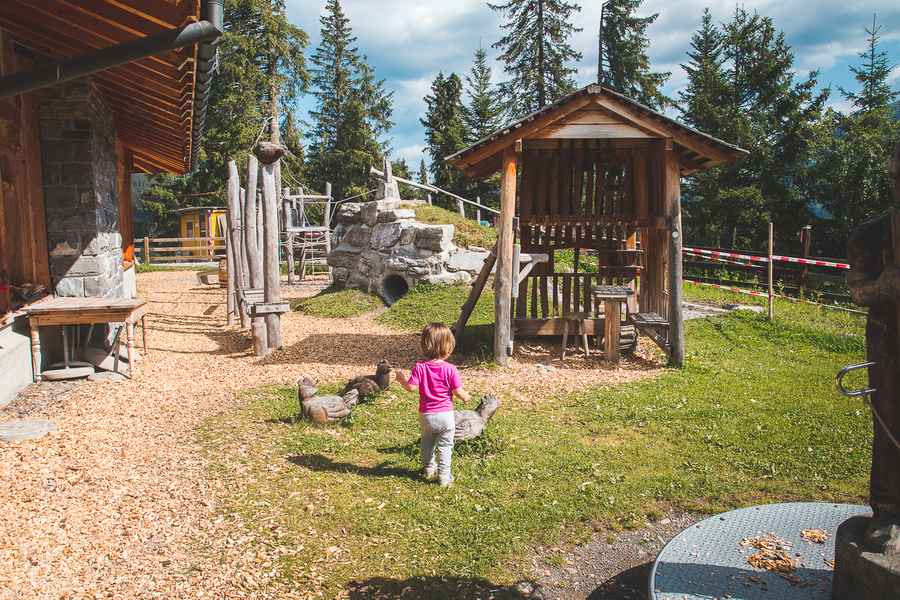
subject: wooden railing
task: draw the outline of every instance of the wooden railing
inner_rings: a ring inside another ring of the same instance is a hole
[[[143,263],[148,264],[154,263],[158,264],[178,262],[205,262],[216,261],[225,259],[226,249],[224,237],[167,238],[149,238],[145,237],[142,241],[142,248],[141,259]]]

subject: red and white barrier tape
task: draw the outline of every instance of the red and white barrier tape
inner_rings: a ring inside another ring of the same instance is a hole
[[[728,287],[715,284],[683,279],[683,282],[693,283],[697,285],[713,287],[720,289],[742,293],[764,297],[768,297],[768,292],[759,292],[740,288]],[[808,303],[823,307],[836,309],[859,314],[868,314],[867,312],[850,309],[834,305],[816,302],[809,300],[796,298],[775,294],[772,296],[796,302]]]
[[[718,256],[723,256],[761,262],[769,262],[767,257],[752,256],[733,253],[729,253],[716,251],[692,248],[684,247],[682,252],[688,252],[713,255]]]
[[[706,257],[686,250],[682,253],[694,258],[703,258],[707,260],[711,260],[744,266],[752,267],[757,268],[763,268],[763,265],[757,265],[749,263],[744,263],[730,260],[722,258],[712,257]]]
[[[797,263],[840,268],[849,269],[849,264],[845,263],[832,262],[813,260],[775,255],[772,256],[773,260],[778,260]]]

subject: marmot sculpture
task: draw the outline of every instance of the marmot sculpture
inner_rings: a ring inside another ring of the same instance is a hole
[[[475,438],[482,434],[487,424],[501,404],[500,400],[493,394],[489,394],[482,397],[481,402],[475,410],[458,410],[454,411],[455,424],[454,441],[458,441]]]
[[[351,413],[352,407],[357,404],[358,394],[357,390],[351,390],[342,396],[317,396],[316,383],[308,378],[304,378],[298,382],[298,395],[301,407],[305,415],[320,422],[329,423],[346,417]]]
[[[258,158],[259,162],[265,164],[270,164],[275,162],[288,153],[288,150],[286,146],[270,142],[259,142],[253,150],[254,155]]]
[[[349,381],[345,389],[345,392],[356,389],[359,393],[359,401],[363,401],[366,396],[389,388],[391,381],[391,377],[392,367],[385,358],[377,364],[376,370],[376,374],[372,375],[359,376]]]

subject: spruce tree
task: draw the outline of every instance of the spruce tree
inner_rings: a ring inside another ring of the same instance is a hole
[[[598,72],[598,82],[651,108],[659,110],[674,105],[673,101],[658,90],[664,86],[671,73],[651,72],[649,58],[646,53],[649,43],[646,34],[646,28],[657,19],[658,13],[643,18],[633,15],[644,0],[609,0],[603,4],[601,15]]]
[[[769,221],[789,226],[776,226],[776,243],[786,251],[799,248],[797,227],[810,221],[809,198],[812,184],[809,169],[815,148],[812,142],[829,90],[815,94],[817,72],[812,72],[804,81],[794,82],[793,56],[782,32],[775,31],[771,19],[737,8],[731,21],[716,29],[705,13],[702,28],[694,38],[690,64],[684,66],[690,82],[682,96],[684,121],[699,130],[749,151],[750,155],[689,177],[683,187],[685,238],[690,243],[742,248],[762,248],[767,241]]]
[[[328,0],[326,6],[327,14],[321,17],[321,42],[311,60],[315,66],[312,70],[313,93],[317,101],[316,108],[310,113],[313,123],[309,136],[310,141],[307,177],[320,192],[326,182],[332,183],[332,195],[339,200],[360,195],[368,190],[368,182],[364,170],[365,164],[380,164],[387,145],[379,141],[378,136],[390,130],[393,92],[385,92],[382,80],[375,80],[374,70],[353,44],[356,40],[338,0]]]
[[[500,27],[510,32],[491,47],[504,50],[498,59],[505,63],[504,71],[513,78],[499,85],[506,103],[511,117],[524,116],[574,91],[575,83],[571,76],[577,72],[576,68],[568,67],[567,62],[581,60],[581,54],[574,51],[567,41],[571,34],[582,30],[569,23],[569,17],[573,11],[580,12],[581,6],[558,0],[510,0],[504,5],[487,4],[493,11],[502,11],[510,21]]]
[[[886,53],[878,50],[878,28],[873,20],[872,29],[864,29],[869,36],[867,50],[859,55],[863,66],[850,68],[860,86],[858,93],[839,88],[842,96],[853,104],[849,116],[830,109],[818,130],[818,151],[811,169],[816,186],[815,200],[828,214],[813,221],[813,227],[817,234],[812,238],[817,250],[823,255],[844,257],[848,237],[860,224],[884,214],[894,207],[892,195],[892,182],[887,172],[887,165],[900,140],[900,123],[891,105],[900,94],[891,90],[887,81],[895,65],[889,65]]]
[[[462,118],[467,130],[467,143],[472,144],[498,130],[503,124],[503,103],[491,82],[492,69],[487,65],[486,52],[480,45],[475,54],[474,63],[470,75],[466,75],[466,93],[469,99],[467,105],[463,106]],[[483,204],[494,207],[499,206],[499,196],[500,174],[495,174],[486,178],[475,180],[469,185],[469,194],[473,199],[480,198]]]
[[[461,196],[466,196],[469,178],[454,167],[444,161],[445,157],[451,155],[467,146],[467,131],[462,119],[462,107],[461,102],[462,82],[454,72],[445,78],[441,72],[433,81],[431,89],[432,93],[424,98],[427,105],[426,117],[420,121],[425,128],[427,151],[432,159],[430,169],[434,177],[433,185]],[[455,202],[444,196],[439,195],[433,202],[446,208],[455,208]]]

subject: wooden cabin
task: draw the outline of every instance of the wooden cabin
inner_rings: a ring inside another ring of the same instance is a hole
[[[173,211],[179,215],[180,226],[180,238],[217,237],[224,237],[226,228],[226,210],[221,207],[189,207]],[[196,250],[186,250],[191,256],[200,257],[213,257],[215,253],[209,242],[197,241],[184,241],[182,247],[196,247]]]
[[[52,294],[73,298],[127,298],[135,293],[131,173],[168,173],[182,175],[197,166],[217,39],[223,32],[223,0],[93,0],[89,2],[2,0],[0,4],[0,383],[0,407],[33,379],[27,315],[21,309]],[[52,343],[59,330],[41,330],[46,358],[52,362]],[[43,290],[27,295],[23,290]]]
[[[595,285],[626,286],[636,294],[627,303],[628,321],[649,335],[667,352],[671,364],[680,365],[684,357],[683,324],[681,313],[681,239],[680,178],[738,158],[747,152],[690,128],[600,85],[590,85],[512,124],[445,159],[473,178],[482,178],[501,171],[501,208],[495,280],[495,360],[506,367],[515,335],[562,335],[566,312],[585,312],[593,316],[586,321],[587,334],[599,333],[604,323],[591,289]],[[514,247],[518,242],[522,254],[546,254],[550,260],[535,265],[517,285],[519,265],[513,263]],[[556,265],[556,251],[572,251],[576,267],[573,273]],[[589,257],[595,268],[579,270],[579,259]]]

